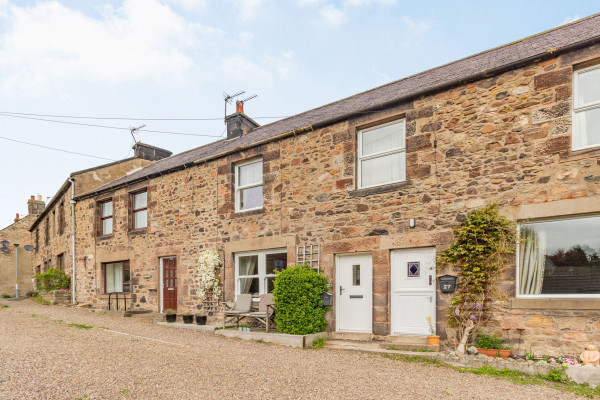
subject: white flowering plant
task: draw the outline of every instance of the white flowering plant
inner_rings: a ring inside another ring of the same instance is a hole
[[[198,289],[197,293],[201,301],[212,301],[220,299],[222,291],[222,287],[220,277],[218,271],[222,264],[222,261],[219,252],[212,250],[206,250],[200,253],[197,265],[198,277]]]

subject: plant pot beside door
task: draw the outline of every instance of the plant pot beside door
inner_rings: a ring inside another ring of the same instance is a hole
[[[197,313],[195,317],[196,319],[196,324],[199,325],[205,325],[207,321],[207,314],[205,311],[201,311]]]
[[[427,345],[439,346],[440,344],[440,336],[438,335],[430,335],[428,336],[427,337]]]
[[[194,321],[194,315],[191,313],[187,312],[182,315],[183,322],[186,324],[192,324]]]
[[[171,323],[177,322],[176,321],[176,319],[177,315],[175,310],[170,309],[166,309],[164,312],[165,314],[166,322]]]

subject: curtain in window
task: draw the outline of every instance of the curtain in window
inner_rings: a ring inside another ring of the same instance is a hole
[[[240,262],[239,269],[239,275],[258,275],[257,267],[258,265],[258,256],[249,256],[245,257],[240,257],[239,262]],[[246,279],[240,279],[240,293],[248,293],[253,281],[253,278]]]
[[[519,264],[520,268],[519,275],[519,293],[528,295],[541,294],[542,288],[545,264],[546,247],[545,232],[529,226],[521,226],[520,231],[520,245]]]
[[[106,264],[106,293],[119,292],[123,291],[123,269],[122,263],[115,263],[111,264]]]

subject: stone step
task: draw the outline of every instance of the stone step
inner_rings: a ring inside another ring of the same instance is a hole
[[[326,340],[327,345],[333,347],[337,348],[361,350],[367,351],[368,350],[393,350],[415,352],[421,352],[425,353],[432,352],[439,352],[439,346],[435,346],[418,343],[400,343],[388,341],[374,340],[357,340],[335,339],[330,338]]]

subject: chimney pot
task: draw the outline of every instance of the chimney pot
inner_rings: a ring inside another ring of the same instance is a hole
[[[244,113],[244,103],[239,101],[236,101],[236,113]]]
[[[18,222],[20,219],[19,213],[16,213],[16,217],[14,221],[14,222]]]
[[[33,195],[31,195],[30,198],[30,200],[35,200],[35,196]]]
[[[40,194],[37,195],[37,200],[40,201],[42,201],[42,195]]]

